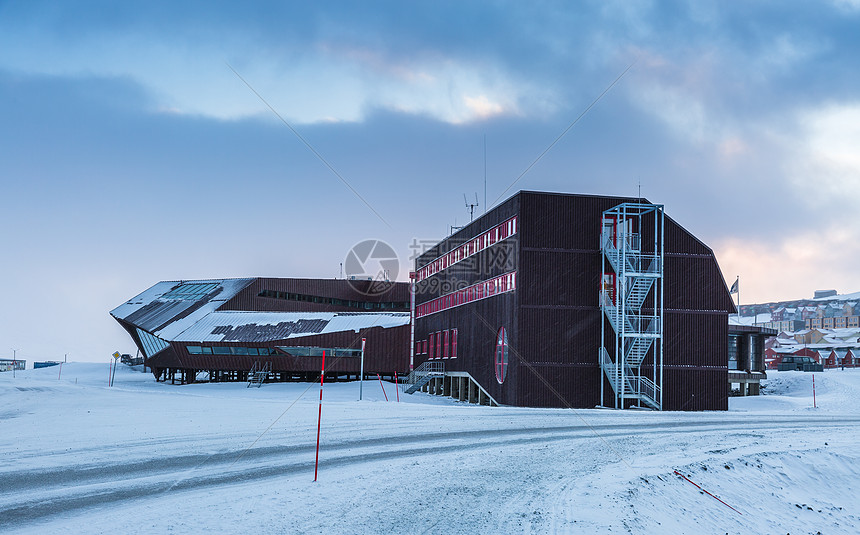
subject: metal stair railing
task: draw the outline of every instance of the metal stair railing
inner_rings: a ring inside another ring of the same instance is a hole
[[[426,361],[411,372],[404,383],[409,386],[403,391],[409,395],[417,391],[425,385],[432,379],[436,377],[444,376],[444,363],[440,361]]]
[[[654,284],[654,278],[636,278],[627,293],[625,302],[629,308],[636,309],[640,309]]]
[[[610,235],[604,235],[602,240],[603,250],[613,269],[617,273],[624,272],[637,274],[641,276],[658,276],[661,271],[660,258],[659,254],[642,253],[639,244],[639,234],[627,234],[619,237],[622,246],[617,247]],[[623,260],[625,269],[620,269]]]
[[[658,403],[660,389],[653,381],[646,377],[638,374],[628,365],[624,365],[624,391],[620,393],[621,375],[618,365],[611,358],[605,348],[600,348],[600,357],[603,369],[614,391],[626,399],[637,399],[646,403],[654,408],[659,408],[659,401]]]
[[[255,361],[248,375],[248,384],[246,388],[250,388],[251,386],[255,386],[259,388],[268,377],[272,369],[272,363],[270,362],[260,363],[259,361]]]
[[[625,349],[626,362],[632,367],[637,367],[641,364],[651,347],[653,342],[653,338],[636,337],[638,338],[630,338],[631,341]]]
[[[626,400],[636,400],[659,410],[662,406],[663,359],[664,219],[662,206],[643,203],[623,203],[604,212],[600,240],[602,258],[600,306],[606,319],[601,322],[601,341],[600,364],[615,394],[615,408],[623,408]],[[645,363],[653,367],[654,378],[647,378],[641,368]],[[613,272],[612,290],[607,290],[606,276]],[[614,362],[607,349],[607,342],[614,345]],[[647,229],[653,224],[653,233]]]
[[[602,367],[608,378],[613,389],[616,393],[620,394],[621,375],[620,370],[615,362],[611,358],[605,348],[600,348],[600,356]],[[626,366],[624,381],[625,387],[624,392],[627,393],[633,392],[634,388],[634,384],[631,380],[632,371]]]

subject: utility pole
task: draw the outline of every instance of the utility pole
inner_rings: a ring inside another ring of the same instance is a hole
[[[13,351],[13,380],[16,376],[16,373],[17,361],[16,357],[17,349],[12,349]]]

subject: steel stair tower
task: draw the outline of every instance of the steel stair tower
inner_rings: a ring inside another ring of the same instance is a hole
[[[624,203],[603,212],[600,238],[602,263],[602,274],[600,290],[600,307],[604,318],[601,322],[601,346],[599,350],[599,360],[601,368],[601,403],[605,403],[604,390],[608,381],[614,395],[614,408],[625,408],[633,405],[661,410],[663,405],[664,219],[663,205],[643,203]]]

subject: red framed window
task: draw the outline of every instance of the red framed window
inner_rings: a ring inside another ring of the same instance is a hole
[[[454,328],[456,329],[453,329],[452,337],[451,354],[451,358],[457,358],[457,345],[458,333],[458,329]]]
[[[442,358],[449,358],[449,331],[445,330],[443,333]]]

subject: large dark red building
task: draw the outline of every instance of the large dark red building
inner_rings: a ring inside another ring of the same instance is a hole
[[[427,362],[443,366],[447,377],[467,378],[483,399],[506,405],[544,407],[648,406],[665,410],[727,410],[728,314],[735,309],[712,250],[649,202],[641,199],[531,192],[518,193],[423,254],[416,261],[415,366]]]
[[[126,329],[145,357],[145,364],[158,379],[190,383],[202,376],[211,381],[246,380],[251,369],[266,369],[268,380],[312,379],[319,376],[323,350],[327,351],[326,372],[334,376],[355,376],[359,375],[361,340],[366,339],[365,372],[386,376],[409,373],[410,304],[408,284],[371,281],[279,278],[232,279],[160,282],[111,311],[111,315]]]

